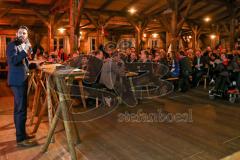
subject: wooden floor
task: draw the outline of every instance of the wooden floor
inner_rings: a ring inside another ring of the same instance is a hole
[[[228,156],[234,154],[233,158],[227,159],[236,160],[240,159],[237,153],[240,149],[240,107],[239,102],[233,105],[223,100],[210,101],[208,98],[206,90],[200,88],[192,90],[186,94],[176,93],[171,94],[168,98],[161,98],[150,100],[144,100],[136,107],[132,108],[122,105],[118,107],[116,111],[105,117],[89,122],[82,122],[78,123],[78,127],[82,143],[76,147],[78,159],[91,160],[217,160]],[[40,149],[45,141],[48,128],[48,124],[45,120],[41,125],[37,137],[41,146],[28,149],[21,149],[16,147],[15,138],[15,133],[12,114],[13,110],[13,98],[11,92],[7,87],[5,81],[0,81],[0,160],[47,160],[70,159],[67,149],[66,139],[62,125],[58,126],[56,135],[56,142],[50,145],[48,152],[44,154],[40,154]],[[159,113],[159,108],[165,113],[170,113],[174,115],[185,113],[189,115],[188,122],[175,122],[177,121],[163,122],[122,122],[121,116],[129,114],[135,115],[139,112],[148,114],[153,113]]]

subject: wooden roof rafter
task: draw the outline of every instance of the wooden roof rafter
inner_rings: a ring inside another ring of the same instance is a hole
[[[102,11],[108,6],[112,3],[112,0],[107,0],[97,9],[100,11]]]
[[[7,13],[8,14],[11,9],[12,8],[7,8],[1,13],[0,14],[0,18],[4,17]]]
[[[26,5],[27,4],[26,0],[21,0],[20,4],[21,2],[21,5]]]
[[[18,2],[0,2],[0,8],[7,8],[22,9],[31,10],[31,9],[43,11],[49,11],[50,9],[49,5],[41,4],[34,4],[20,5],[20,3]]]
[[[82,14],[85,1],[86,0],[79,0],[78,2],[77,11],[77,15],[75,21],[75,33],[78,34],[79,34],[80,24]]]
[[[36,10],[32,9],[32,10],[41,21],[48,27],[50,26],[50,23],[48,21],[48,17],[43,16],[41,13]]]
[[[146,17],[150,17],[155,18],[159,16],[161,16],[159,15],[163,13],[161,12],[163,12],[169,8],[169,6],[170,5],[166,4],[157,9],[146,15],[144,16]]]
[[[212,15],[210,14],[219,9],[219,6],[215,5],[217,6],[213,6],[205,7],[207,8],[203,9],[203,12],[198,13],[196,12],[191,15],[191,17],[195,18],[198,17],[204,17],[202,16],[206,15],[207,12],[208,15]]]
[[[143,14],[154,6],[155,6],[158,1],[159,3],[159,0],[152,0],[152,2],[151,3],[141,10],[141,14]]]

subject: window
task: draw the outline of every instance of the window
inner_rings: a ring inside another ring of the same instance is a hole
[[[58,50],[57,44],[57,40],[58,39],[54,38],[54,52],[57,48]]]
[[[65,39],[61,38],[59,40],[59,49],[62,48],[64,48],[64,40]]]
[[[65,50],[64,45],[64,38],[63,38],[58,37],[54,38],[54,51],[57,50],[61,49],[59,48],[64,48]]]
[[[152,40],[152,48],[158,47],[157,46],[157,40]]]
[[[96,49],[95,44],[96,46],[96,39],[95,38],[91,38],[90,45],[90,51],[95,50]]]

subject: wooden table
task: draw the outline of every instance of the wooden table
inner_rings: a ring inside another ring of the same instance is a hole
[[[72,133],[72,129],[73,128],[75,132],[76,142],[79,143],[81,142],[74,122],[72,128],[71,126],[70,120],[73,118],[67,113],[70,103],[70,90],[66,84],[66,79],[69,84],[72,84],[73,79],[77,79],[79,83],[80,91],[81,96],[84,107],[86,108],[86,104],[83,90],[83,86],[82,81],[85,75],[86,71],[77,69],[70,68],[64,69],[55,69],[59,67],[65,67],[60,64],[48,64],[44,65],[38,67],[38,71],[40,71],[39,76],[37,83],[37,88],[35,92],[32,113],[32,117],[31,119],[32,123],[34,118],[37,110],[40,110],[40,113],[38,117],[37,122],[34,127],[32,133],[36,133],[38,129],[44,115],[48,110],[48,116],[50,128],[49,131],[47,141],[43,148],[43,152],[46,151],[51,140],[53,140],[54,131],[58,122],[59,116],[63,118],[64,125],[67,136],[68,143],[70,152],[72,157],[76,157],[74,148],[73,143]],[[45,93],[45,99],[43,105],[39,105],[39,98],[42,92]],[[56,105],[58,102],[58,106],[56,109],[54,117],[53,115],[53,100]],[[53,79],[53,84],[50,83],[51,79]],[[57,89],[54,89],[56,85]]]
[[[50,122],[51,125],[48,133],[47,140],[42,149],[42,152],[46,152],[54,134],[55,129],[57,125],[60,116],[62,119],[63,120],[69,148],[69,151],[73,160],[77,159],[75,150],[74,145],[74,140],[78,145],[80,142],[80,140],[78,132],[72,116],[68,113],[70,105],[70,90],[67,85],[65,81],[66,81],[66,78],[71,85],[73,79],[76,78],[78,79],[81,85],[80,86],[80,90],[82,99],[84,99],[82,82],[81,80],[83,79],[86,72],[82,70],[65,69],[61,70],[56,70],[56,66],[51,66],[53,65],[49,66],[43,66],[42,68],[43,72],[47,74],[48,76],[47,81],[46,79],[47,87],[47,97],[48,105],[48,110],[52,111],[51,97],[50,90],[51,85],[49,83],[50,79],[48,78],[53,78],[56,85],[57,89],[56,88],[58,95],[59,105],[56,110],[55,114],[53,118]],[[43,107],[41,114],[42,113],[44,109],[45,111],[47,107]],[[49,115],[50,118],[53,115]],[[71,121],[73,121],[72,125]]]

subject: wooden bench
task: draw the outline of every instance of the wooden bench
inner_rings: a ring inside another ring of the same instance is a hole
[[[170,77],[172,78],[168,78],[165,80],[170,81],[176,81],[180,79],[177,77]]]

